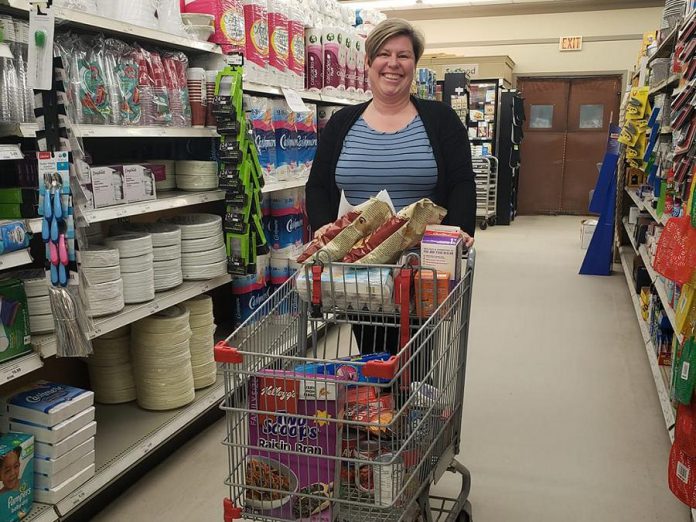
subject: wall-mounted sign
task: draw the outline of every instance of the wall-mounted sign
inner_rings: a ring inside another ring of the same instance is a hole
[[[560,51],[581,51],[583,44],[583,40],[582,36],[567,36],[562,38],[561,36],[559,46]]]
[[[458,64],[454,65],[444,65],[444,73],[467,73],[471,78],[478,76],[479,72],[479,64]]]

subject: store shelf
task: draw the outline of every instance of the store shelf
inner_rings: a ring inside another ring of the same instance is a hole
[[[58,23],[74,28],[82,28],[104,33],[108,35],[118,36],[162,45],[168,48],[175,48],[190,52],[203,52],[221,54],[220,47],[214,44],[145,27],[135,26],[128,23],[80,11],[54,5],[53,10]],[[15,14],[23,14],[27,17],[30,7],[28,0],[0,0],[0,7],[8,7],[15,10]]]
[[[660,127],[660,134],[664,135],[668,134],[672,134],[674,130],[671,126]]]
[[[74,125],[75,136],[86,138],[203,138],[211,138],[218,137],[216,129],[210,128],[147,126],[124,126],[102,125]],[[0,136],[14,136],[26,138],[36,138],[37,127],[36,123],[18,123],[14,124],[0,124]]]
[[[213,386],[197,392],[194,402],[184,408],[163,412],[147,411],[140,408],[134,403],[119,405],[96,405],[96,416],[98,435],[95,439],[96,447],[96,475],[56,505],[57,510],[62,518],[95,495],[196,419],[219,403],[224,395],[223,379],[219,376],[217,381]]]
[[[341,105],[352,105],[367,100],[363,99],[351,99],[343,97],[337,97],[309,91],[301,90],[297,90],[298,94],[306,101],[320,102]],[[284,95],[280,87],[245,81],[243,87],[245,93],[279,96]]]
[[[28,249],[18,251],[0,255],[0,270],[4,270],[13,268],[29,264],[34,261],[29,253]]]
[[[637,244],[635,238],[635,225],[629,224],[627,218],[622,218],[622,222],[626,231],[632,246],[636,254],[639,252]]]
[[[675,332],[677,331],[676,313],[669,302],[666,289],[664,284],[658,273],[653,269],[650,258],[645,246],[641,245],[639,249],[639,253],[645,265],[651,280],[653,282],[666,314]],[[683,336],[679,335],[679,342],[683,343]]]
[[[38,353],[31,353],[0,364],[0,386],[9,382],[17,378],[37,370],[43,366],[43,363]]]
[[[28,228],[33,234],[41,233],[42,227],[42,218],[30,218],[32,219],[27,219],[26,222]]]
[[[120,312],[111,316],[95,319],[95,330],[89,334],[93,338],[112,331],[175,305],[230,282],[232,278],[228,273],[213,279],[204,281],[193,281],[185,282],[180,286],[172,290],[157,293],[154,300],[141,304],[128,305]]]
[[[630,268],[631,264],[630,260],[631,252],[627,247],[621,247],[620,252],[621,262],[626,279],[630,295],[644,342],[644,346],[647,354],[666,426],[670,439],[674,441],[674,431],[675,416],[670,399],[670,385],[666,382],[660,367],[657,362],[656,352],[650,338],[647,326],[641,315],[641,307],[638,295],[635,291]]]
[[[649,91],[649,95],[651,96],[668,90],[679,84],[681,78],[681,74],[675,74],[664,80],[657,85]]]
[[[39,353],[43,359],[55,356],[57,349],[56,339],[55,335],[51,334],[45,335],[32,335],[32,344],[34,347],[35,351]]]
[[[225,195],[224,191],[218,190],[213,191],[199,192],[164,192],[160,194],[156,200],[149,201],[85,211],[82,215],[89,223],[101,222],[131,216],[190,206],[215,201],[225,200]]]
[[[672,31],[660,44],[655,53],[649,58],[648,63],[648,67],[654,59],[659,58],[668,58],[672,53],[674,49],[675,44],[679,30],[679,25],[672,30]]]
[[[38,503],[34,503],[30,512],[26,517],[22,519],[22,522],[58,522],[59,518],[57,513],[52,505]]]
[[[644,200],[644,207],[648,212],[651,216],[658,224],[665,225],[669,219],[670,216],[663,215],[662,217],[658,217],[656,210],[652,205],[652,201]]]
[[[302,177],[300,178],[283,181],[268,183],[262,188],[262,193],[270,193],[276,191],[293,188],[302,187],[306,185],[308,177]]]
[[[632,188],[627,186],[625,190],[631,198],[636,206],[641,210],[645,210],[645,206],[644,202],[637,194]]]

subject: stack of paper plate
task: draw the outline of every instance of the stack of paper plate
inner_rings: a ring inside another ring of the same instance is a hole
[[[119,263],[119,251],[114,248],[95,246],[79,252],[79,258],[81,262],[79,273],[81,282],[79,292],[86,307],[87,314],[92,317],[99,317],[119,312],[124,308],[124,282],[121,277],[121,271]]]
[[[220,216],[209,214],[191,214],[174,217],[166,221],[181,226],[182,240],[181,247],[182,255],[181,260],[184,280],[206,280],[225,274],[227,270],[226,252],[222,227],[222,220]]]
[[[190,348],[189,311],[180,306],[175,306],[134,323],[131,338],[131,351],[133,359],[138,404],[145,409],[156,410],[167,410],[181,407],[193,401],[195,397]]]
[[[89,357],[87,361],[91,387],[95,394],[95,400],[100,403],[107,404],[116,404],[130,402],[136,399],[136,390],[130,353],[130,327],[125,327],[97,338],[92,341],[94,353]]]
[[[205,295],[201,295],[183,303],[184,307],[188,309],[190,314],[189,323],[192,334],[190,341],[191,362],[195,389],[199,389],[212,385],[216,380],[217,369],[214,359],[214,334],[216,327],[214,323],[212,297]]]
[[[176,162],[173,160],[153,160],[149,162],[156,165],[163,165],[165,168],[165,180],[156,182],[156,191],[160,192],[172,190],[176,189]]]
[[[109,237],[104,241],[107,245],[118,249],[120,257],[120,269],[123,282],[123,291],[125,304],[133,304],[145,302],[155,298],[155,287],[153,263],[154,259],[152,237],[149,233],[135,231]]]
[[[211,161],[178,161],[176,165],[176,185],[180,190],[191,191],[196,191],[213,190],[218,187],[217,162]]]
[[[43,269],[30,269],[13,272],[10,276],[23,281],[26,296],[30,322],[30,333],[35,334],[40,334],[53,332],[55,327],[50,302],[47,278],[46,273]]]

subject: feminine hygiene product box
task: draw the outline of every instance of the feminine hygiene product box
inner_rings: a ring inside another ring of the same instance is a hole
[[[4,522],[14,522],[23,519],[30,511],[33,503],[34,473],[33,467],[34,449],[34,440],[32,435],[21,433],[10,433],[0,437],[0,519]]]
[[[338,412],[343,386],[331,377],[306,377],[290,372],[268,370],[249,380],[249,409],[268,413],[250,414],[248,423],[250,447],[257,446],[264,449],[250,449],[247,459],[246,480],[247,491],[246,506],[252,513],[271,518],[320,522],[332,521],[331,498],[339,469],[332,457],[337,456],[338,419],[342,417],[342,411]],[[310,494],[320,498],[297,497],[295,492]],[[256,487],[266,487],[277,491],[267,492],[252,489]],[[302,454],[293,455],[290,451]]]

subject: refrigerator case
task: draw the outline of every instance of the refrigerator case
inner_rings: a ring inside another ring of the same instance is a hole
[[[496,79],[494,80],[472,80],[470,84],[468,132],[472,147],[472,156],[498,156],[498,135],[500,104],[500,93],[503,80]]]
[[[524,101],[520,93],[515,90],[502,90],[500,94],[500,109],[498,131],[498,152],[497,156],[499,160],[497,205],[497,225],[509,225],[514,220],[517,213],[517,199],[519,183],[519,175],[521,162],[520,149],[523,137],[523,125],[526,118],[524,112]]]

